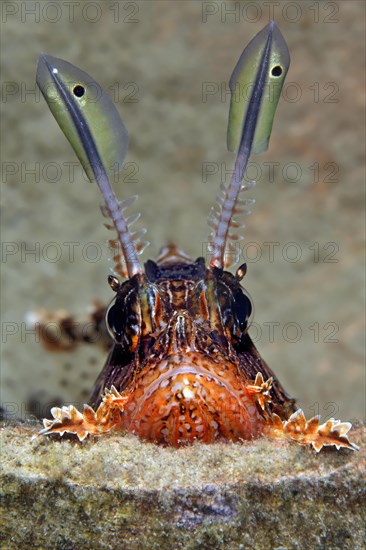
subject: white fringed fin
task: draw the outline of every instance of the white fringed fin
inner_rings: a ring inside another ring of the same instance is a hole
[[[239,215],[251,215],[251,208],[255,203],[255,199],[242,197],[237,199],[232,209],[233,214],[228,222],[227,229],[227,234],[224,253],[224,267],[227,268],[231,267],[239,261],[241,252],[238,246],[240,242],[244,240],[243,235],[240,235],[239,231],[245,228],[245,224],[239,219]],[[222,220],[222,209],[226,202],[226,196],[227,190],[224,184],[220,183],[220,191],[216,198],[215,205],[211,209],[208,219],[208,225],[211,230],[209,238],[210,243],[213,243],[217,231],[219,220]],[[255,184],[255,180],[251,180],[240,185],[240,193],[253,188]]]
[[[110,268],[112,274],[125,278],[129,277],[126,263],[121,248],[120,242],[117,236],[107,241],[112,253],[111,261],[114,261],[114,266]],[[150,243],[147,241],[141,239],[148,231],[144,228],[140,228],[135,231],[131,231],[131,226],[139,220],[141,216],[141,213],[135,213],[125,218],[126,225],[128,228],[131,241],[133,244],[137,255],[141,255]],[[125,212],[137,200],[138,196],[134,195],[122,201],[117,201],[122,212]],[[101,210],[104,217],[111,218],[108,209],[105,205],[101,205]],[[114,225],[105,222],[104,226],[109,230],[115,230]]]

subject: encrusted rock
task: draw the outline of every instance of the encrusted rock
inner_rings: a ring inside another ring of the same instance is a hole
[[[352,441],[361,446],[359,451],[326,449],[317,454],[312,450],[295,444],[269,441],[265,439],[239,444],[196,445],[180,449],[166,448],[141,442],[134,437],[113,434],[80,442],[56,437],[31,439],[39,427],[27,424],[5,424],[1,432],[3,509],[1,532],[2,548],[109,549],[173,548],[288,549],[302,548],[323,549],[364,549],[365,501],[365,427],[361,425],[352,430]]]

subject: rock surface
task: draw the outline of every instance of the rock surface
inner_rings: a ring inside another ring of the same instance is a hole
[[[1,431],[3,513],[2,518],[2,548],[53,548],[57,549],[124,548],[132,549],[149,548],[272,549],[323,548],[364,549],[365,499],[365,426],[359,425],[352,430],[352,440],[360,446],[360,452],[326,449],[318,454],[302,446],[263,439],[243,444],[196,445],[178,450],[140,442],[134,436],[108,435],[99,439],[90,439],[84,442],[55,438],[39,438],[31,441],[31,436],[37,432],[38,426],[26,424],[5,424]]]

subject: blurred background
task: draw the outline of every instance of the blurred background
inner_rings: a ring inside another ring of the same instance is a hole
[[[71,354],[49,354],[38,345],[27,314],[39,307],[62,308],[81,315],[95,297],[107,303],[114,297],[106,281],[109,271],[108,231],[103,227],[98,189],[84,178],[73,152],[35,86],[36,63],[40,51],[65,59],[89,73],[111,94],[130,133],[129,151],[121,181],[114,187],[119,198],[138,193],[141,199],[131,212],[140,211],[150,244],[142,259],[155,258],[161,246],[173,240],[194,258],[205,253],[208,233],[207,218],[221,181],[227,182],[234,158],[226,150],[226,129],[229,101],[227,83],[244,46],[273,17],[289,45],[291,64],[276,116],[268,153],[254,158],[247,175],[258,183],[247,195],[257,200],[251,216],[247,217],[241,260],[245,255],[249,268],[244,283],[256,306],[252,335],[259,350],[290,394],[296,397],[308,416],[319,414],[351,421],[365,417],[364,402],[364,183],[364,46],[364,2],[164,2],[150,2],[2,2],[1,62],[2,66],[2,276],[2,345],[1,402],[10,415],[27,417],[35,403],[42,404],[41,414],[48,415],[48,402],[82,403],[89,394],[107,355],[89,346]]]

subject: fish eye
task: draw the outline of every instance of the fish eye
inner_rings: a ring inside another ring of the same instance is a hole
[[[111,303],[106,314],[106,323],[109,334],[116,343],[122,345],[127,350],[131,352],[135,351],[135,347],[138,341],[138,336],[140,333],[140,324],[139,301],[137,292],[133,290],[129,287],[125,288],[125,293],[122,289],[122,295],[118,295]]]
[[[282,72],[282,67],[278,65],[274,66],[271,71],[272,76],[278,77],[281,76]]]
[[[224,274],[225,281],[218,281],[216,289],[216,293],[222,321],[224,326],[232,336],[234,345],[239,345],[245,336],[251,323],[253,316],[253,304],[247,292],[239,283],[238,278],[228,274]]]
[[[84,93],[85,93],[85,89],[82,85],[78,84],[76,85],[75,85],[73,89],[73,93],[76,97],[80,98],[83,97]]]
[[[236,324],[239,329],[241,333],[245,334],[251,323],[253,311],[252,301],[243,289],[239,289],[235,294],[235,299],[232,308],[232,312],[235,318]]]
[[[125,318],[124,313],[114,302],[109,308],[107,312],[106,321],[107,327],[110,334],[115,341],[119,343],[122,341],[122,336],[125,329]]]

